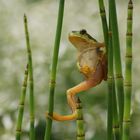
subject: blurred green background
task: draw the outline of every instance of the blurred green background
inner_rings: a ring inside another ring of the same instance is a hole
[[[34,75],[35,86],[36,128],[37,136],[38,140],[42,140],[42,136],[45,125],[45,112],[47,109],[49,77],[50,69],[56,26],[58,6],[58,0],[12,0],[8,1],[4,0],[0,0],[0,140],[14,140],[15,126],[17,115],[18,102],[20,94],[24,70],[27,60],[23,20],[24,13],[26,13],[28,17],[31,43],[33,57]],[[57,80],[55,98],[55,111],[64,114],[70,113],[70,110],[67,104],[66,97],[66,90],[83,80],[83,76],[78,71],[76,67],[76,49],[68,42],[68,33],[73,30],[85,29],[96,39],[101,42],[103,41],[102,27],[99,13],[98,0],[66,0],[63,27],[58,66]],[[86,140],[105,140],[106,133],[107,103],[107,82],[102,82],[99,86],[79,94],[81,100],[82,100],[86,131]],[[140,0],[134,0],[134,28],[133,51],[133,85],[132,108],[132,117],[131,140],[140,140],[140,90],[139,81],[140,61],[139,57],[140,51],[139,43],[140,37],[139,38],[140,23],[139,16],[140,4]],[[75,121],[70,121],[66,122],[53,122],[53,133],[52,140],[74,140],[76,135],[75,125]],[[127,0],[117,0],[118,26],[119,26],[121,47],[123,68],[124,68],[125,43],[127,8]],[[28,92],[27,92],[24,118],[23,122],[24,140],[28,139],[29,121],[29,107]],[[107,0],[105,0],[106,5],[107,7]]]

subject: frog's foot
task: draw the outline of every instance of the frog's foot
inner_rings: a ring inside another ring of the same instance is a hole
[[[77,119],[77,112],[75,112],[77,111],[73,112],[73,114],[69,115],[64,115],[64,116],[56,113],[54,112],[53,111],[53,116],[49,115],[48,111],[47,113],[46,111],[46,117],[52,119],[52,120],[61,121],[75,120]]]

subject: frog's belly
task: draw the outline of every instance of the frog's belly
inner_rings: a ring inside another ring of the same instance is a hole
[[[99,61],[99,59],[97,53],[95,49],[91,49],[91,50],[88,51],[88,50],[84,52],[79,56],[78,60],[80,68],[80,72],[81,72],[88,77],[90,76],[88,75],[90,75],[96,71],[97,65]]]

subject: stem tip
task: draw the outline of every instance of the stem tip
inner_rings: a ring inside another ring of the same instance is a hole
[[[25,13],[24,14],[24,22],[27,22],[27,17]]]
[[[129,0],[129,4],[133,4],[132,0]]]

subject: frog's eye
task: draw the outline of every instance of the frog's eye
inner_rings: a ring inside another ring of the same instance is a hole
[[[80,34],[83,35],[87,33],[85,29],[81,29],[83,30],[80,30]]]

